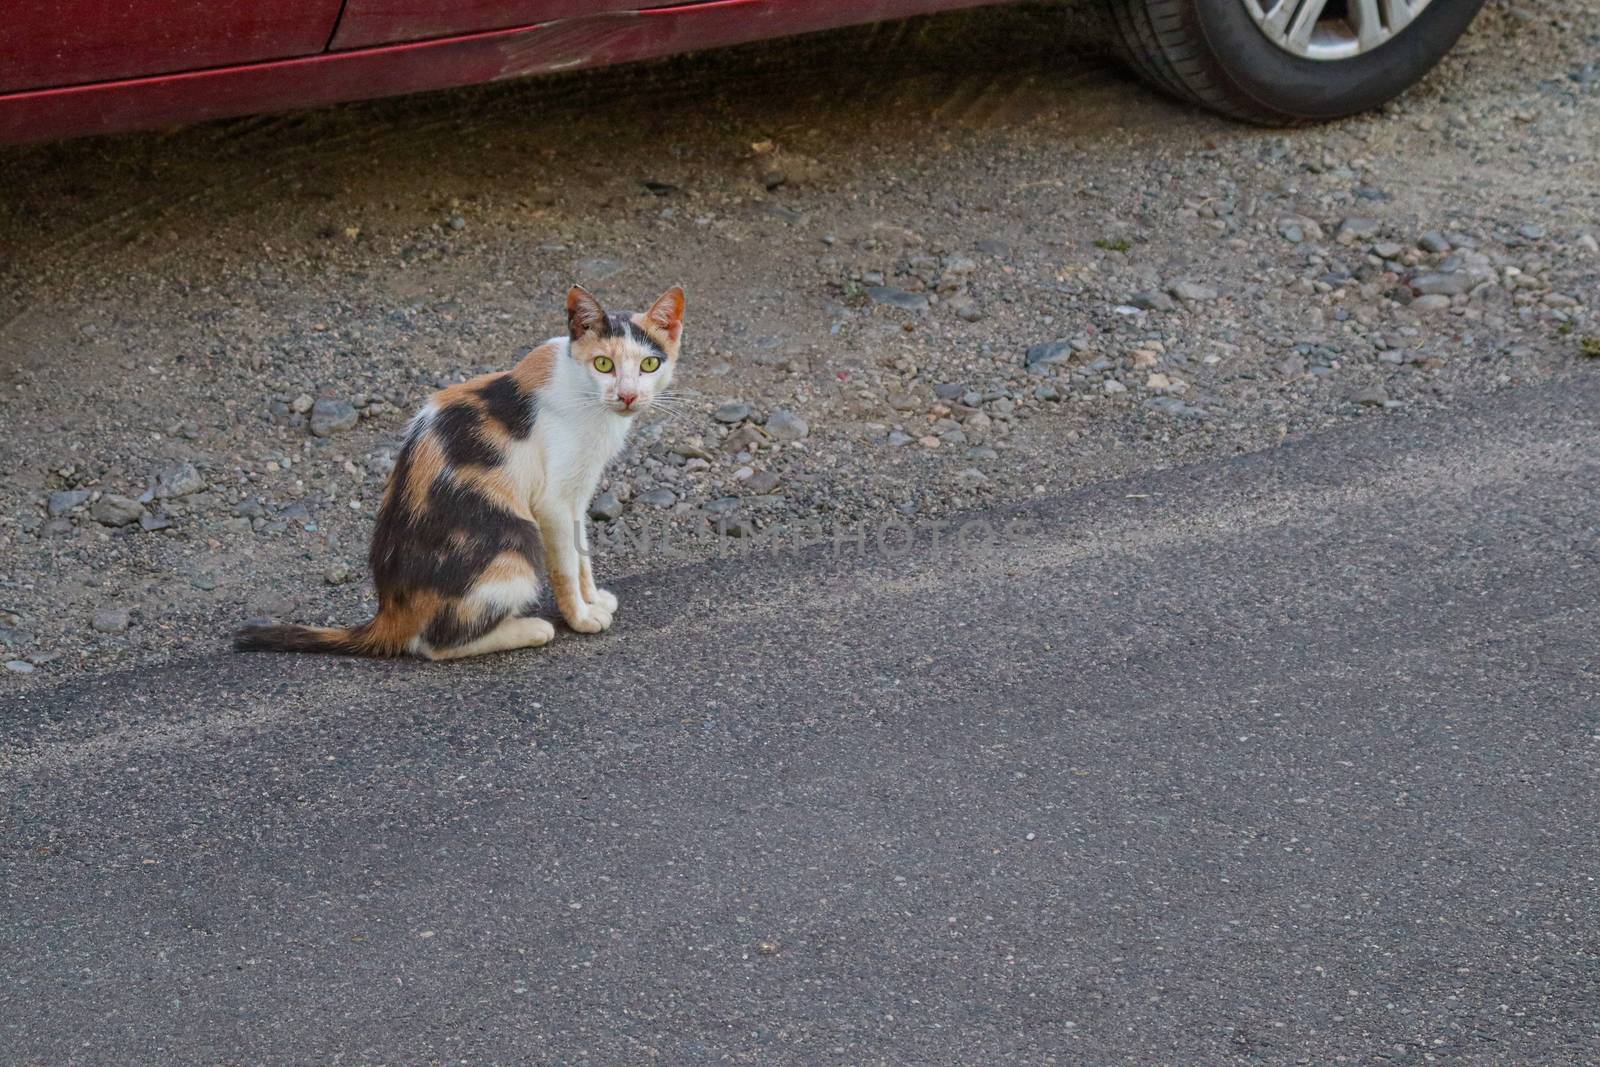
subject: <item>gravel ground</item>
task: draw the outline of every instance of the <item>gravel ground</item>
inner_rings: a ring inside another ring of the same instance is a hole
[[[1419,88],[1381,113],[1291,133],[1236,126],[1152,94],[1087,46],[1082,12],[1047,7],[994,9],[843,32],[636,67],[118,138],[0,152],[0,687],[12,688],[214,648],[248,616],[355,622],[371,610],[364,547],[404,420],[433,388],[496,367],[560,329],[560,294],[578,280],[614,306],[637,305],[675,281],[690,291],[685,412],[641,427],[599,499],[602,576],[664,565],[638,533],[669,534],[679,557],[758,547],[775,530],[936,517],[1204,455],[1263,448],[1330,422],[1444,407],[1531,380],[1600,372],[1600,218],[1600,2],[1559,0],[1521,6],[1493,1],[1451,58]]]

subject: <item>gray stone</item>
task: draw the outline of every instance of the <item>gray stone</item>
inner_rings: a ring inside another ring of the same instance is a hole
[[[97,611],[92,618],[91,626],[94,631],[105,634],[119,634],[125,632],[130,627],[130,615],[126,609],[116,608],[104,608]]]
[[[673,491],[665,487],[659,487],[643,493],[638,499],[641,503],[663,509],[670,508],[677,503],[677,498]]]
[[[936,384],[934,390],[935,396],[939,399],[946,402],[958,400],[964,391],[964,387],[957,383],[947,383]]]
[[[912,443],[915,439],[902,431],[895,430],[890,432],[887,438],[887,443],[892,447],[903,447]]]
[[[1186,403],[1175,397],[1153,397],[1144,401],[1142,406],[1148,409],[1158,411],[1169,416],[1202,420],[1208,417],[1208,413],[1204,409]]]
[[[23,674],[28,674],[33,672],[35,668],[32,664],[24,660],[17,659],[7,661],[5,664],[6,669],[14,673]]]
[[[1185,279],[1173,283],[1169,289],[1172,295],[1185,302],[1194,302],[1215,300],[1219,295],[1217,289]]]
[[[874,303],[918,312],[927,311],[929,307],[928,299],[922,294],[912,293],[899,288],[879,285],[867,287],[867,295]]]
[[[310,430],[313,435],[320,437],[326,437],[336,433],[346,432],[354,428],[359,423],[359,414],[351,404],[343,400],[325,398],[317,400],[313,406],[310,417]]]
[[[50,494],[47,503],[47,511],[49,516],[53,518],[64,515],[83,504],[92,495],[91,491],[79,489],[57,491]]]
[[[1543,227],[1536,224],[1524,224],[1518,228],[1517,233],[1522,237],[1529,240],[1536,240],[1543,239],[1546,235],[1546,231]]]
[[[1302,216],[1292,215],[1279,218],[1275,224],[1278,233],[1285,239],[1297,244],[1307,240],[1316,241],[1323,239],[1324,234],[1318,222]]]
[[[923,401],[915,394],[907,392],[890,395],[888,402],[890,407],[897,411],[917,411],[923,407]]]
[[[351,578],[351,571],[347,564],[342,561],[336,561],[324,571],[323,577],[326,584],[336,586],[346,583]]]
[[[715,458],[714,454],[701,446],[686,442],[671,445],[670,453],[679,457],[683,460],[694,459],[698,458],[709,462]]]
[[[704,510],[715,517],[731,513],[738,508],[740,501],[739,497],[729,496],[713,500],[704,505]]]
[[[140,516],[139,522],[141,529],[147,532],[155,532],[173,527],[173,520],[163,511],[147,511]]]
[[[765,429],[770,436],[781,442],[790,442],[802,440],[809,435],[809,425],[806,420],[785,409],[774,410],[765,423]]]
[[[104,494],[91,506],[90,513],[94,520],[103,525],[113,527],[123,527],[138,521],[144,511],[143,506],[133,499],[116,494]]]
[[[1422,311],[1433,311],[1448,310],[1452,305],[1451,297],[1441,294],[1430,294],[1418,297],[1410,304],[1412,308]]]
[[[722,404],[713,412],[713,417],[716,421],[726,424],[737,424],[749,418],[753,412],[751,405],[736,401]]]
[[[719,535],[735,538],[747,538],[755,535],[756,529],[752,521],[746,517],[735,515],[722,515],[715,518],[713,522],[713,527]]]
[[[743,490],[752,495],[767,495],[773,493],[780,483],[780,476],[775,472],[768,470],[763,470],[755,472],[742,483]]]
[[[591,501],[588,510],[589,519],[606,522],[615,520],[623,514],[624,506],[614,493],[608,491],[597,494]]]
[[[1420,295],[1441,295],[1450,296],[1468,292],[1473,286],[1473,278],[1463,270],[1450,272],[1426,272],[1413,276],[1410,282],[1411,288]]]
[[[1025,352],[1025,366],[1034,367],[1066,360],[1071,357],[1073,350],[1069,339],[1058,339],[1033,345]]]
[[[161,498],[178,498],[200,492],[208,488],[208,484],[191,462],[177,462],[167,466],[157,473],[156,497]]]
[[[758,427],[750,423],[744,423],[728,435],[722,445],[724,451],[731,454],[746,451],[752,451],[760,447],[767,439],[765,433]]]
[[[1375,386],[1361,389],[1352,394],[1351,398],[1353,402],[1363,406],[1381,407],[1387,403],[1389,399],[1385,389]]]
[[[1367,239],[1376,236],[1381,229],[1381,225],[1377,220],[1358,217],[1351,217],[1343,220],[1336,234],[1336,240],[1344,244],[1353,243],[1358,240]]]
[[[1153,311],[1169,311],[1176,307],[1176,303],[1165,293],[1155,290],[1136,292],[1129,297],[1128,302],[1132,307],[1142,310]]]
[[[1448,239],[1441,233],[1437,231],[1427,231],[1418,240],[1418,247],[1430,253],[1441,254],[1449,252],[1452,246]]]
[[[975,300],[968,296],[962,295],[950,299],[947,304],[957,317],[963,321],[971,323],[981,321],[986,315]]]

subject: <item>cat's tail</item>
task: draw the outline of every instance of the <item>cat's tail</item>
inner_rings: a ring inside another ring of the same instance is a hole
[[[381,615],[356,627],[315,627],[293,624],[248,624],[235,632],[233,646],[235,651],[272,651],[317,653],[380,657],[394,657],[405,651],[408,635],[394,633],[394,628],[383,625],[385,619]]]

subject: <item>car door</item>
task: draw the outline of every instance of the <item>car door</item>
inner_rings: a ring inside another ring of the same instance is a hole
[[[661,0],[348,0],[332,48],[340,50],[532,25],[566,18],[669,5]]]
[[[340,0],[61,0],[0,2],[0,93],[104,81],[294,57],[324,51],[338,19]]]

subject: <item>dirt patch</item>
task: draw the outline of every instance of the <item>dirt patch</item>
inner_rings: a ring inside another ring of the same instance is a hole
[[[643,66],[155,133],[0,152],[0,629],[4,687],[219,646],[231,625],[253,615],[353,622],[369,613],[364,547],[402,423],[432,388],[496,367],[559,329],[561,293],[575,280],[626,306],[681,281],[691,296],[684,384],[696,392],[691,412],[643,426],[609,480],[618,528],[667,530],[690,552],[712,552],[779,526],[936,516],[1219,451],[1260,448],[1333,421],[1421,411],[1555,374],[1593,373],[1600,206],[1600,10],[1556,1],[1527,11],[1495,2],[1435,76],[1384,113],[1290,134],[1235,126],[1147,91],[1085,45],[1082,15],[1052,8],[999,8],[853,30]],[[350,406],[354,428],[312,433],[316,400]],[[661,563],[625,546],[601,554],[602,575]],[[749,404],[748,419],[718,421],[726,402]]]

